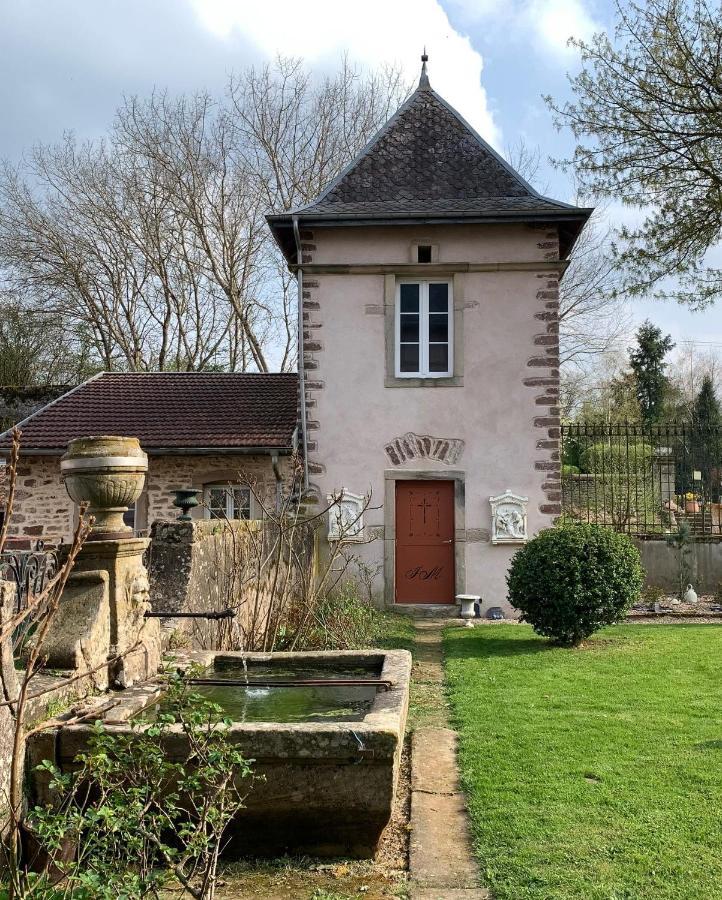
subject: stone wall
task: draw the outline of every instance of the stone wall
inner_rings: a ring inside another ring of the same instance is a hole
[[[21,456],[18,467],[14,509],[10,525],[9,534],[16,537],[39,538],[56,541],[63,539],[67,542],[71,539],[74,521],[74,504],[70,499],[60,479],[59,456]]]
[[[146,485],[137,507],[137,530],[144,531],[155,519],[177,519],[179,512],[172,504],[174,490],[182,488],[199,488],[214,482],[251,482],[266,504],[275,504],[276,478],[269,455],[178,455],[150,456]],[[15,508],[10,527],[10,535],[23,538],[70,541],[75,521],[75,509],[60,479],[60,456],[22,456],[19,464]],[[282,476],[284,489],[288,489],[292,476],[290,456],[279,459],[279,470]],[[203,518],[203,510],[194,511],[194,517]]]
[[[209,520],[191,522],[155,522],[152,527],[149,567],[152,606],[155,611],[181,612],[216,611],[232,608],[238,613],[235,621],[207,622],[203,620],[165,619],[163,623],[165,640],[187,641],[197,648],[241,649],[252,645],[253,637],[248,632],[265,624],[272,592],[273,567],[268,565],[258,568],[258,558],[267,559],[272,526],[257,521],[229,523]],[[300,559],[308,560],[313,552],[312,530],[299,529],[299,540],[305,544],[297,547]],[[265,553],[258,554],[259,547],[265,548]]]
[[[260,522],[227,523],[213,520],[202,520],[197,522],[157,521],[152,524],[149,567],[152,605],[155,611],[190,612],[226,609],[233,601],[233,574],[238,556],[248,542],[251,534],[259,532]],[[184,626],[183,620],[176,620],[175,625]]]
[[[645,573],[645,585],[660,587],[670,592],[676,592],[678,588],[678,580],[679,564],[677,551],[661,539],[636,539],[636,543],[639,548]],[[699,594],[706,593],[713,594],[720,590],[722,583],[722,542],[713,540],[700,541],[691,543],[688,561],[690,568],[689,580]]]

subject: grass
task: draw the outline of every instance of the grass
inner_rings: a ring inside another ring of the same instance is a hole
[[[713,625],[625,625],[605,630],[577,650],[555,649],[525,626],[500,626],[447,630],[445,637],[448,688],[455,724],[460,731],[460,762],[482,873],[496,900],[572,900],[705,900],[722,896],[722,824],[722,727],[720,717],[722,629]]]
[[[413,620],[408,616],[401,614],[382,611],[376,611],[376,616],[374,633],[370,641],[372,646],[384,649],[405,649],[413,653],[415,648],[415,632]]]

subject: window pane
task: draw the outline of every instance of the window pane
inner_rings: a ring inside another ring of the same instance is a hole
[[[415,313],[419,311],[419,284],[400,284],[400,311],[403,313]]]
[[[233,518],[238,519],[250,519],[250,488],[235,488],[233,491]]]
[[[429,344],[429,372],[444,372],[448,371],[448,344]]]
[[[207,490],[207,496],[206,500],[211,518],[224,518],[226,514],[226,493],[225,488],[212,488]]]
[[[419,344],[401,344],[400,349],[400,372],[418,372],[419,368]]]
[[[448,342],[448,314],[431,314],[429,317],[429,342]]]
[[[448,312],[448,284],[444,283],[429,283],[429,312]]]
[[[419,315],[402,314],[400,317],[400,340],[403,342],[419,342]]]

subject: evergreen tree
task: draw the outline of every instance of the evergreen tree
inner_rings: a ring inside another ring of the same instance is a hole
[[[722,422],[722,413],[711,376],[707,373],[703,379],[699,393],[695,399],[692,410],[692,420],[694,425],[699,428],[703,428],[719,426]]]
[[[659,421],[663,410],[668,381],[665,372],[666,365],[665,358],[667,354],[675,346],[670,335],[663,336],[660,328],[645,320],[636,333],[637,346],[629,351],[631,368],[636,381],[636,388],[642,419],[645,424],[652,424]]]
[[[692,421],[696,429],[695,440],[697,447],[697,465],[702,475],[703,494],[714,502],[720,501],[722,470],[719,464],[719,458],[722,442],[719,426],[722,422],[722,413],[711,376],[707,374],[703,379],[700,391],[694,402],[692,412]]]

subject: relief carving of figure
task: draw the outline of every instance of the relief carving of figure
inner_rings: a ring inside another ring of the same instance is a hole
[[[527,540],[527,509],[528,497],[517,495],[507,488],[501,495],[489,497],[492,519],[492,543],[498,544],[507,543],[521,543]]]
[[[524,539],[524,522],[523,517],[519,511],[515,509],[511,509],[500,513],[497,518],[497,532],[506,534],[513,538]]]

